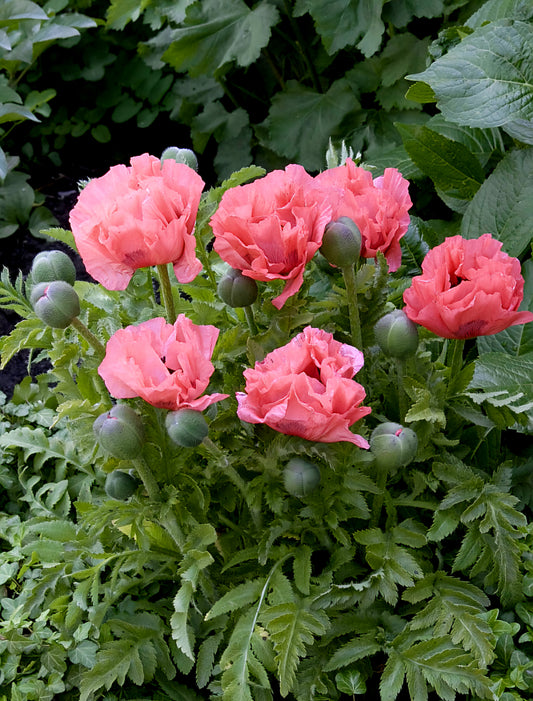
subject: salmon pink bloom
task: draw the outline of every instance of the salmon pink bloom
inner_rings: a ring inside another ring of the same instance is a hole
[[[366,258],[374,258],[379,250],[385,255],[391,272],[397,270],[401,263],[401,253],[400,240],[407,231],[410,220],[408,211],[412,204],[408,191],[408,181],[394,168],[386,168],[383,175],[374,179],[370,172],[361,167],[357,167],[349,157],[344,165],[324,171],[315,178],[316,183],[328,193],[328,199],[332,206],[332,220],[345,216],[350,217],[356,224],[362,236],[362,246],[361,255]]]
[[[119,399],[124,398],[140,397],[153,406],[173,410],[189,408],[201,411],[210,405],[229,396],[218,393],[200,396],[206,389],[214,369],[211,358],[219,331],[216,327],[208,325],[198,326],[181,313],[173,325],[166,323],[165,319],[159,317],[118,331],[108,340],[105,357],[98,370],[112,396]]]
[[[90,275],[109,290],[125,290],[136,268],[172,263],[177,279],[183,283],[192,281],[203,268],[195,254],[196,241],[193,232],[200,199],[204,184],[202,179],[193,169],[169,159],[164,161],[146,154],[130,159],[131,166],[119,165],[113,167],[103,176],[91,180],[81,192],[77,202],[70,214],[70,223],[79,253]]]
[[[352,346],[336,341],[330,333],[308,326],[286,345],[269,353],[263,361],[256,363],[254,368],[245,370],[244,374],[246,381],[245,391],[237,393],[239,419],[251,423],[263,423],[284,434],[299,436],[310,441],[329,442],[347,441],[367,450],[370,444],[361,436],[353,433],[348,428],[371,411],[370,407],[360,406],[366,395],[364,388],[351,378],[362,368],[364,361],[362,352]]]
[[[501,250],[502,244],[488,233],[477,239],[464,239],[460,236],[448,237],[443,243],[429,251],[422,264],[422,275],[414,277],[410,287],[404,292],[405,312],[410,319],[442,337],[447,338],[465,339],[497,333],[511,326],[533,321],[533,313],[526,311],[517,311],[522,301],[524,284],[518,259],[511,257]]]
[[[243,275],[261,281],[278,279],[287,280],[283,293],[272,301],[279,310],[289,297],[295,294],[302,285],[305,266],[321,245],[324,228],[331,218],[331,208],[324,200],[324,195],[315,187],[313,178],[300,165],[289,165],[284,171],[276,170],[251,183],[233,188],[224,193],[219,206],[210,221],[215,237],[214,248],[224,261],[234,268],[242,271]]]

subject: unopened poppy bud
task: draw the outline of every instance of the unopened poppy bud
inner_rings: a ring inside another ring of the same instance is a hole
[[[320,473],[319,469],[315,464],[300,458],[293,458],[286,465],[283,472],[283,480],[285,488],[290,494],[299,498],[303,497],[310,493],[317,487],[320,482]]]
[[[108,474],[106,479],[104,488],[107,495],[111,498],[118,500],[126,500],[134,494],[137,488],[139,483],[137,479],[128,473],[120,470],[115,470]]]
[[[174,160],[178,163],[183,163],[198,172],[198,163],[196,155],[192,150],[185,148],[181,148],[172,146],[165,149],[162,154],[160,159],[162,164],[164,160],[170,159]]]
[[[168,435],[173,442],[182,447],[195,447],[201,444],[208,433],[208,426],[202,412],[191,409],[185,408],[169,412],[166,417],[166,426]]]
[[[34,284],[42,282],[49,282],[57,280],[62,280],[73,286],[76,279],[76,272],[74,264],[68,255],[59,250],[52,250],[39,253],[33,260],[31,271],[31,278]]]
[[[256,300],[258,292],[256,281],[250,277],[244,276],[240,270],[232,269],[225,275],[221,279],[218,284],[217,291],[220,298],[227,304],[232,307],[246,307],[251,305]]]
[[[80,307],[79,298],[73,287],[68,283],[62,280],[56,280],[51,282],[42,282],[35,285],[32,291],[30,299],[32,305],[35,313],[43,322],[52,327],[62,329],[66,328],[80,312]]]
[[[414,458],[416,454],[418,446],[418,439],[416,434],[412,429],[404,427],[399,424],[391,422],[386,422],[376,427],[372,433],[370,439],[370,449],[376,461],[377,468],[384,468],[389,470],[393,470],[408,465]]]
[[[93,424],[93,430],[101,447],[115,457],[121,459],[133,459],[139,457],[144,441],[144,428],[141,418],[132,408],[125,404],[117,404],[110,410],[100,415]]]
[[[336,220],[330,222],[325,228],[320,250],[323,256],[327,259],[329,263],[342,269],[355,263],[359,258],[361,250],[362,240],[360,232],[356,224],[351,218],[343,216]]]
[[[394,310],[378,320],[374,327],[374,331],[376,340],[381,349],[388,355],[395,358],[403,359],[415,353],[418,346],[418,329],[415,323],[408,318],[404,311],[400,310]]]

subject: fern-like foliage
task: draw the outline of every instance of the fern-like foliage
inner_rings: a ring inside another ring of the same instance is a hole
[[[501,466],[489,480],[457,459],[450,456],[448,463],[435,462],[433,471],[439,479],[449,485],[450,489],[436,512],[433,525],[428,534],[428,539],[437,541],[450,534],[461,524],[467,531],[453,563],[453,570],[467,572],[471,578],[482,575],[487,586],[495,586],[504,604],[514,603],[522,597],[521,550],[520,540],[526,535],[527,519],[516,507],[520,501],[511,493],[512,473],[510,466]]]
[[[413,644],[409,635],[400,634],[393,642],[388,652],[388,658],[380,682],[380,691],[381,701],[395,701],[399,694],[406,680],[410,698],[414,701],[427,701],[430,689],[434,689],[440,698],[449,701],[454,701],[456,694],[473,694],[476,698],[497,701],[489,680],[480,668],[476,658],[451,642],[449,636],[436,637]]]

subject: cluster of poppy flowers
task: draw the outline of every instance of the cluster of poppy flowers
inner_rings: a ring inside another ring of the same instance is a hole
[[[372,258],[381,250],[392,273],[401,265],[400,240],[409,226],[408,182],[392,167],[379,178],[349,160],[312,178],[300,165],[290,165],[251,183],[227,190],[210,222],[214,237],[214,249],[227,264],[256,281],[285,280],[285,288],[272,302],[279,309],[301,288],[305,266],[320,247],[327,223],[340,217],[350,217],[361,231],[363,257]],[[136,268],[172,263],[178,282],[190,283],[203,269],[196,256],[195,223],[204,181],[190,166],[145,154],[131,159],[131,166],[115,165],[103,177],[92,180],[82,191],[69,219],[78,250],[90,275],[108,289],[125,290]],[[246,385],[237,395],[239,419],[252,423],[264,423],[283,433],[321,442],[348,441],[367,449],[368,443],[348,428],[371,411],[362,405],[366,392],[353,378],[364,364],[361,350],[339,342],[323,330],[309,327],[244,373]],[[524,294],[519,261],[501,251],[501,244],[486,233],[478,239],[449,238],[426,255],[421,272],[404,294],[406,316],[444,338],[467,338],[496,333],[510,326],[533,320],[533,313],[517,311]],[[201,410],[228,395],[204,395],[214,368],[210,360],[219,331],[211,325],[197,326],[182,314],[172,326],[160,317],[116,332],[109,341],[99,372],[114,398],[141,397],[154,406],[174,410],[182,408]]]

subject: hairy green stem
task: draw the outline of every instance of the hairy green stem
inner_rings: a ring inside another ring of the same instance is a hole
[[[350,265],[342,269],[346,290],[349,313],[352,343],[358,350],[362,350],[362,339],[359,314],[355,270],[354,265]]]
[[[451,339],[448,351],[447,361],[450,368],[450,378],[448,384],[448,396],[450,396],[453,385],[463,366],[463,358],[465,339]]]
[[[408,398],[404,388],[403,380],[405,372],[405,363],[403,359],[395,358],[397,386],[398,400],[399,423],[403,423],[407,410]]]
[[[245,313],[246,319],[251,335],[257,335],[258,331],[255,321],[251,305],[250,305],[243,308]]]
[[[371,527],[377,527],[380,519],[385,493],[388,475],[388,469],[385,467],[380,467],[376,466],[377,477],[376,481],[379,492],[375,494],[373,499],[371,519],[370,523]]]
[[[168,270],[167,264],[157,264],[157,269],[160,285],[161,298],[165,307],[167,320],[169,324],[174,324],[176,320],[176,315]]]
[[[89,344],[96,352],[99,355],[103,358],[105,355],[105,348],[102,344],[98,339],[78,317],[75,317],[71,322],[71,324],[78,332]]]

